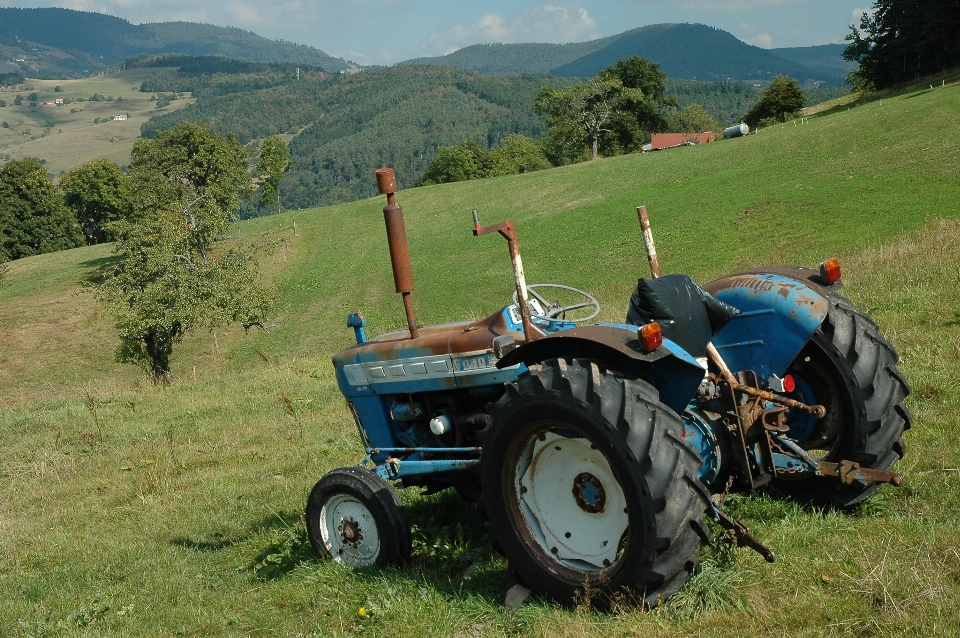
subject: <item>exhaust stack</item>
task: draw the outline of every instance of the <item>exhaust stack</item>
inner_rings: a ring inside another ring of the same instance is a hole
[[[417,339],[419,335],[411,294],[414,289],[414,284],[402,209],[395,201],[397,187],[394,168],[382,168],[375,171],[379,193],[387,195],[387,203],[383,211],[396,288],[396,292],[402,295],[406,315],[411,339]]]

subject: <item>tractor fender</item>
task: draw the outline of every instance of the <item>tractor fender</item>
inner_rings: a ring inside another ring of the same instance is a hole
[[[754,370],[762,381],[774,374],[782,375],[816,331],[827,315],[830,306],[824,292],[835,287],[820,282],[817,271],[796,267],[771,267],[733,274],[706,284],[703,288],[722,301],[739,309],[740,313],[714,335],[712,341],[729,367],[734,371]]]
[[[668,339],[664,339],[662,346],[651,352],[644,351],[639,344],[637,327],[624,324],[595,324],[560,331],[524,344],[505,354],[497,363],[497,367],[504,368],[522,363],[529,367],[551,359],[587,359],[624,374],[641,378],[658,389],[660,401],[678,413],[683,411],[704,377],[705,369],[690,354]]]

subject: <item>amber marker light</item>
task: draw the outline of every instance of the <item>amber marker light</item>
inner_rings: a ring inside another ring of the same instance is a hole
[[[663,341],[662,329],[659,323],[655,322],[651,322],[640,327],[639,332],[640,341],[646,351],[651,352],[655,350],[661,346]]]
[[[840,260],[836,258],[832,258],[820,264],[820,273],[822,278],[829,284],[833,284],[841,278]]]

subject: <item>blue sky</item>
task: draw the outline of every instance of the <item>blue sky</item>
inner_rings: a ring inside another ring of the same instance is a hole
[[[182,20],[245,28],[267,37],[307,44],[363,64],[389,64],[415,57],[444,54],[470,44],[496,42],[579,42],[612,35],[644,25],[668,22],[698,22],[725,29],[744,41],[764,48],[806,46],[842,41],[850,26],[873,0],[580,0],[575,2],[531,0],[179,0],[62,0],[56,3],[42,0],[0,0],[0,6],[58,6],[117,15],[135,23]]]

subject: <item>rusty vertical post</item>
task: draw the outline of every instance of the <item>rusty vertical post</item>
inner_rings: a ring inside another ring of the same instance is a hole
[[[637,211],[641,227],[648,260],[653,278],[655,279],[661,277],[661,272],[656,251],[649,220],[645,206],[639,206]]]
[[[412,340],[418,338],[419,334],[411,294],[414,289],[414,285],[402,210],[395,202],[395,195],[397,188],[394,169],[390,168],[381,168],[376,171],[376,176],[379,193],[387,195],[387,204],[383,210],[393,271],[395,280],[396,292],[402,295],[408,325]]]
[[[478,236],[492,232],[497,232],[508,241],[508,247],[514,272],[519,308],[525,339],[528,343],[539,337],[538,330],[534,328],[530,312],[525,276],[521,259],[518,238],[513,220],[485,227],[480,226],[478,210],[473,209],[474,227],[473,235]]]

